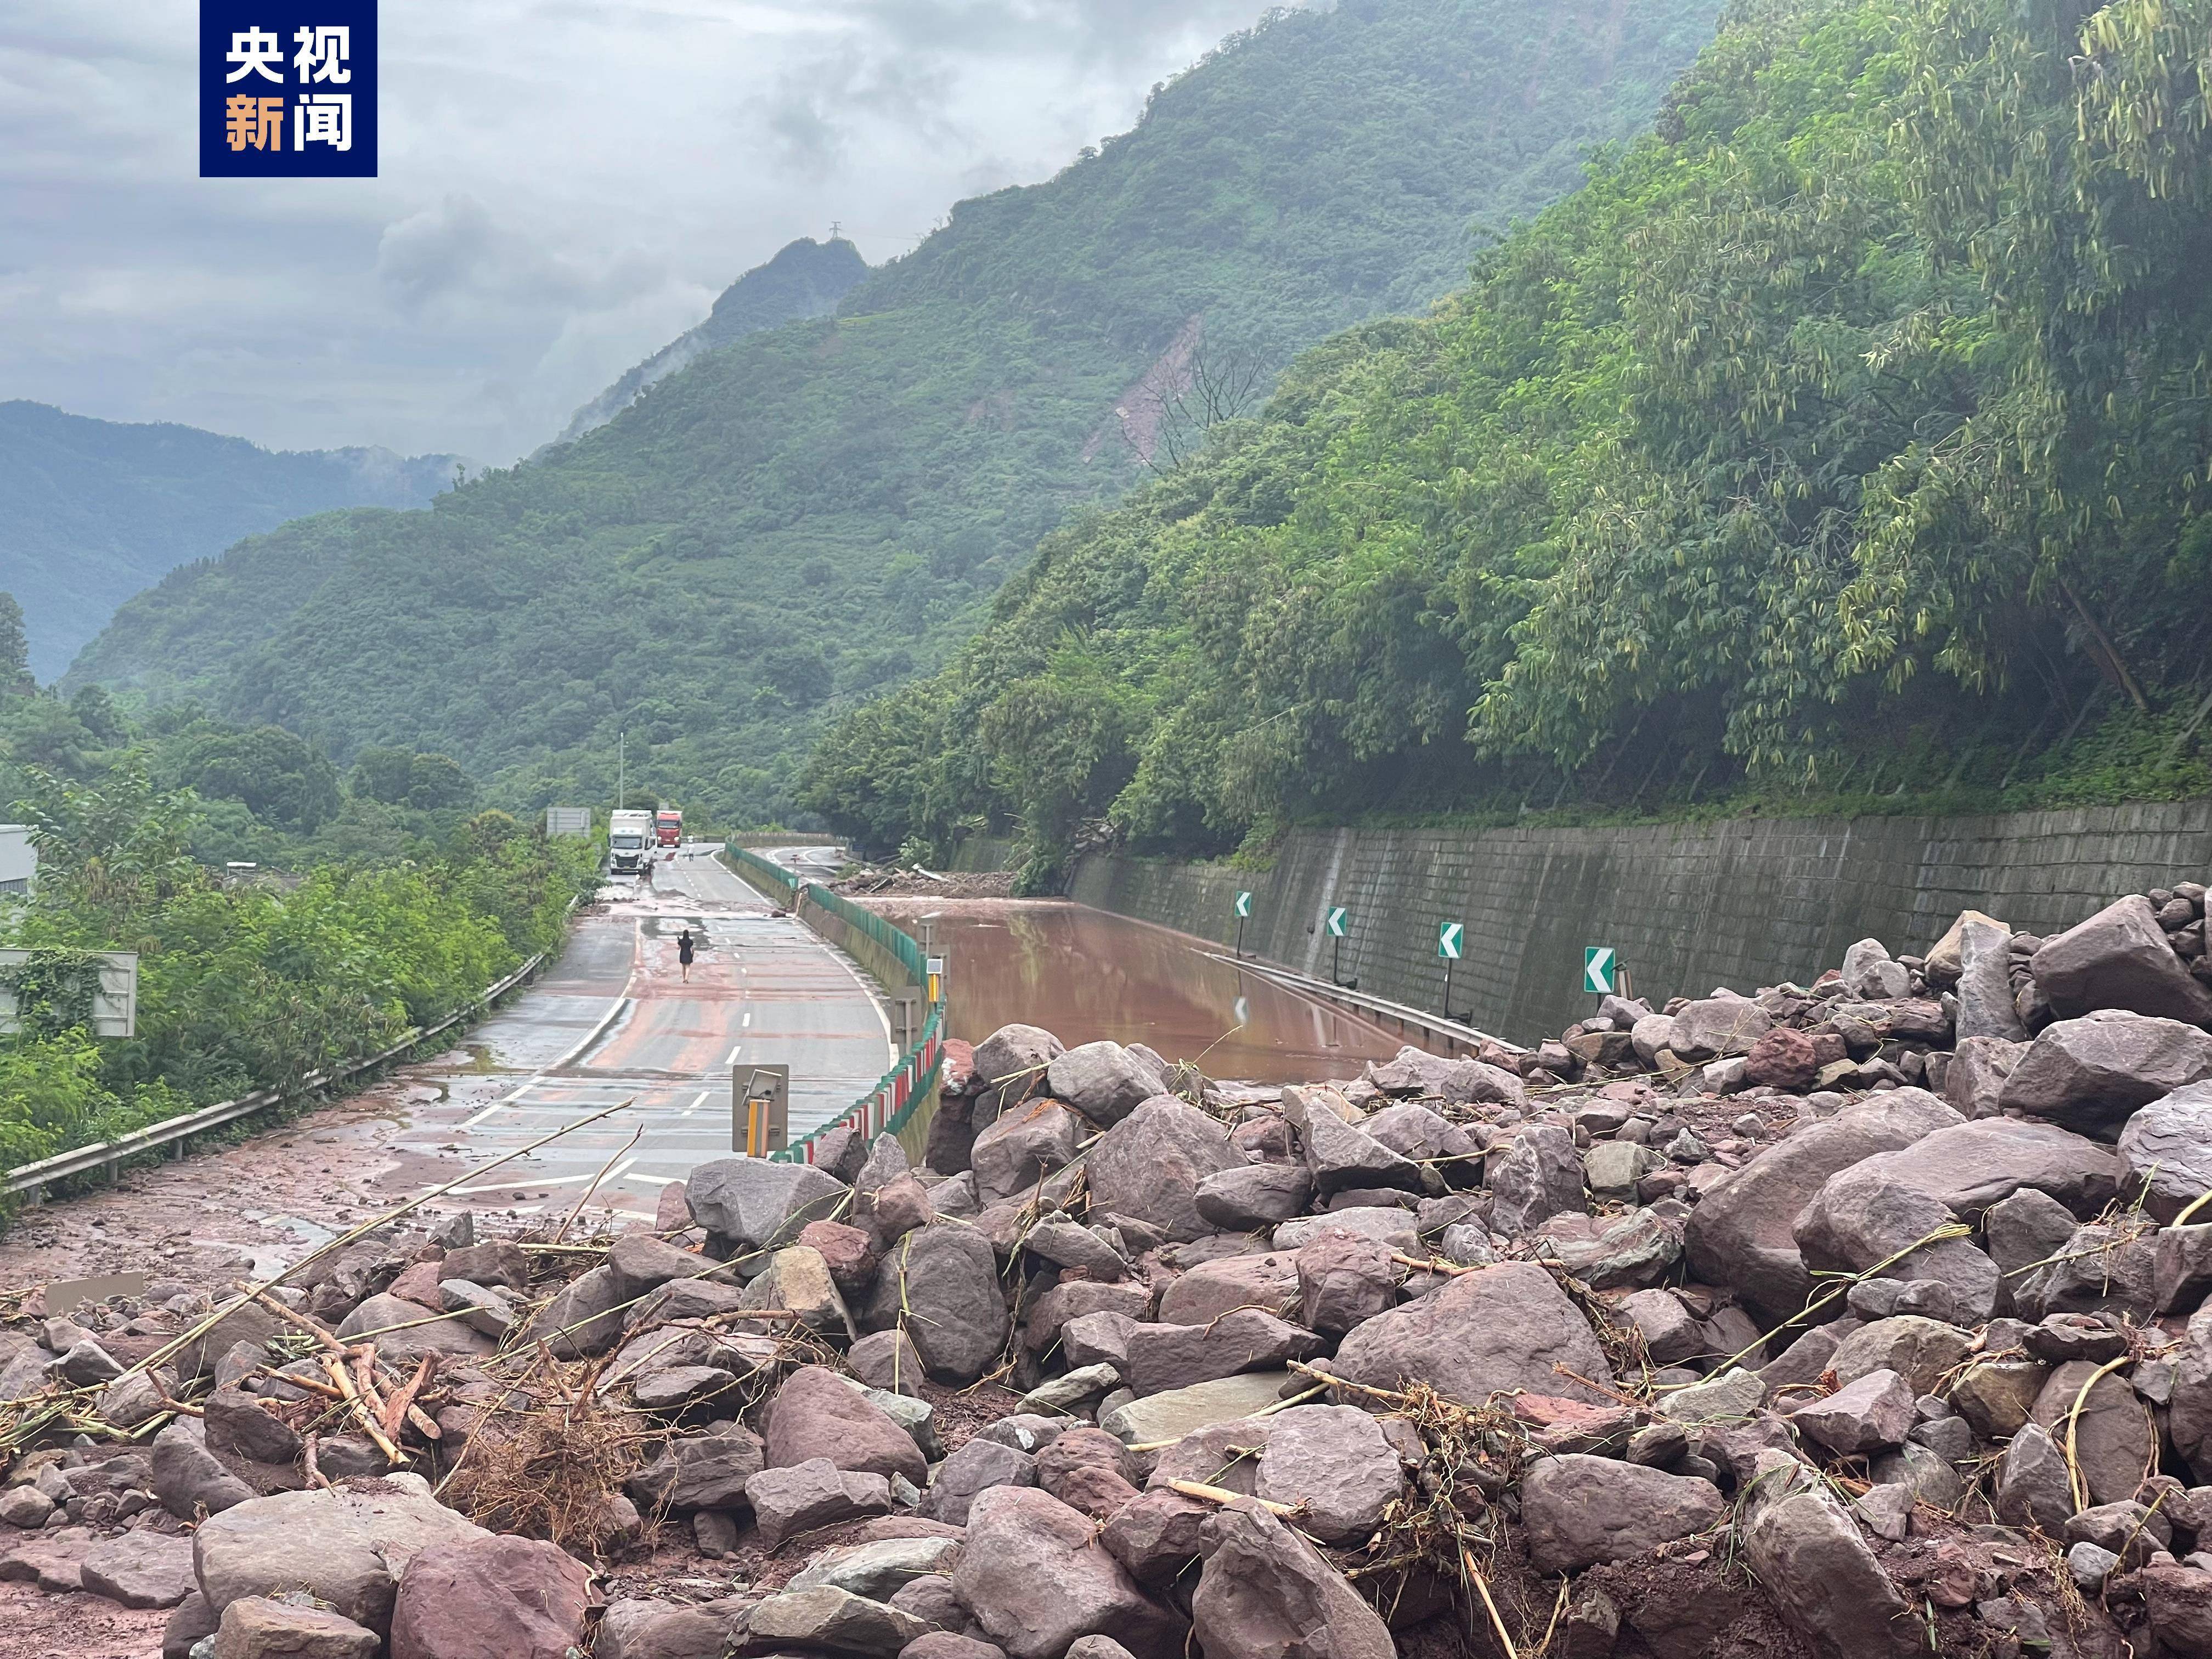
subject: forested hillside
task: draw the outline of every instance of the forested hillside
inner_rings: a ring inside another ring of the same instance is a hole
[[[1430,320],[1380,322],[1329,341],[1294,366],[1263,417],[1217,428],[1205,453],[1120,507],[1060,532],[998,603],[992,624],[945,672],[848,718],[815,757],[803,799],[872,842],[944,842],[985,819],[1027,836],[1036,882],[1097,836],[1153,850],[1222,851],[1288,820],[1402,814],[1652,810],[1729,796],[1738,805],[1945,797],[1978,805],[2203,790],[2211,565],[2212,137],[2207,137],[2212,2],[2125,0],[2093,15],[1979,0],[1916,5],[1784,3],[1743,8],[1666,101],[1655,131],[1481,261],[1474,284]]]
[[[456,458],[444,455],[403,458],[380,449],[271,453],[242,440],[173,424],[125,424],[74,416],[46,405],[15,400],[0,405],[0,588],[17,594],[27,613],[33,670],[44,680],[57,678],[124,601],[187,562],[214,556],[240,538],[302,515],[347,506],[421,507],[453,482]]]
[[[1191,453],[1209,425],[1247,409],[1296,349],[1376,313],[1420,307],[1463,279],[1481,222],[1506,222],[1574,185],[1588,149],[1644,126],[1673,76],[1711,34],[1713,0],[1577,0],[1536,12],[1501,0],[1350,0],[1331,10],[1279,13],[1155,94],[1138,128],[1084,155],[1052,181],[960,204],[945,228],[848,293],[836,316],[752,334],[665,379],[610,423],[523,466],[476,479],[422,514],[319,517],[250,542],[135,600],[78,664],[71,681],[201,696],[228,717],[283,722],[344,753],[391,740],[449,750],[517,803],[608,794],[617,732],[628,731],[630,776],[738,820],[781,817],[798,763],[828,720],[939,661],[975,626],[980,605],[1059,523]]]

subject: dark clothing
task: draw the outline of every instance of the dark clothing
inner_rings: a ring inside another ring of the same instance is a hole
[[[688,929],[680,933],[678,942],[680,963],[688,966],[693,963],[695,953],[695,939]]]

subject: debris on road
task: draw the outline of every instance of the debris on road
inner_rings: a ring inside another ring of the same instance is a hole
[[[2212,1043],[2201,886],[2137,896],[2047,941],[1971,914],[1924,959],[1862,940],[1815,982],[1650,1004],[1622,999],[1535,1048],[1447,1060],[1409,1048],[1351,1079],[1261,1089],[1170,1070],[1151,1051],[1009,1026],[960,1058],[919,1166],[894,1139],[834,1138],[820,1166],[716,1158],[667,1194],[656,1224],[562,1237],[559,1224],[479,1238],[471,1215],[407,1206],[329,1243],[270,1284],[166,1280],[52,1317],[28,1305],[0,1328],[0,1579],[169,1614],[165,1656],[322,1651],[417,1659],[811,1653],[878,1659],[1376,1659],[1400,1651],[1493,1656],[2201,1655],[2212,1650]]]

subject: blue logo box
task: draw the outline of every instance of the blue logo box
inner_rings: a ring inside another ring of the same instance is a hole
[[[200,175],[204,178],[374,177],[378,170],[376,0],[200,0]]]

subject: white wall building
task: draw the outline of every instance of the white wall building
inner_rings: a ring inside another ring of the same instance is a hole
[[[28,826],[0,823],[0,896],[27,895],[33,887],[37,867],[37,856],[31,842]]]

